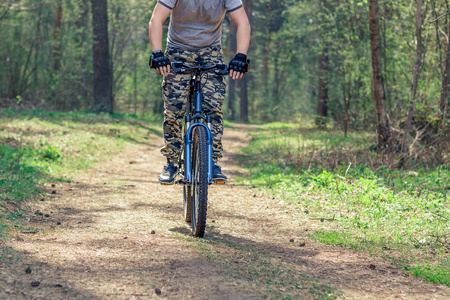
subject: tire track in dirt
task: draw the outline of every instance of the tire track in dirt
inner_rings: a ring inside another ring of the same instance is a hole
[[[211,186],[210,191],[206,238],[203,242],[189,236],[189,227],[182,219],[182,186],[161,186],[156,180],[165,162],[159,151],[158,139],[149,144],[137,145],[70,184],[57,184],[51,201],[40,202],[28,208],[33,212],[39,210],[44,215],[29,215],[29,221],[35,224],[39,232],[35,234],[18,233],[2,245],[4,254],[0,266],[0,299],[71,299],[75,298],[98,299],[262,299],[265,294],[274,297],[285,293],[296,299],[311,299],[320,297],[311,288],[311,281],[324,290],[328,287],[336,289],[341,298],[356,299],[450,299],[450,289],[444,286],[434,285],[402,274],[401,270],[367,254],[321,244],[306,238],[312,227],[296,214],[295,208],[273,202],[271,197],[251,188],[237,185],[232,179],[227,186]],[[297,290],[284,291],[280,285],[275,285],[276,293],[268,293],[264,284],[254,280],[264,276],[249,273],[263,270],[255,267],[260,261],[289,270],[292,279],[303,278],[307,285],[300,284]],[[235,154],[250,141],[245,132],[250,126],[237,125],[225,131],[224,143],[227,150],[221,164],[226,175],[245,174],[246,170],[240,169],[234,165]]]

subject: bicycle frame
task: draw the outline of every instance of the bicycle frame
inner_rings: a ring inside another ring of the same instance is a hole
[[[211,184],[212,180],[213,152],[212,148],[213,144],[211,129],[211,116],[204,116],[202,113],[202,107],[203,95],[201,91],[201,78],[204,71],[210,70],[216,68],[219,70],[215,72],[223,75],[226,74],[226,65],[214,65],[207,67],[200,66],[192,67],[183,63],[173,63],[172,68],[177,74],[188,70],[193,73],[190,82],[191,90],[189,99],[194,109],[187,113],[185,117],[185,125],[187,129],[184,139],[185,165],[184,184],[192,184],[193,180],[191,171],[192,167],[192,144],[194,143],[193,136],[193,132],[196,127],[201,126],[205,127],[207,133],[208,143],[208,183]],[[201,120],[205,120],[206,124],[201,122]]]

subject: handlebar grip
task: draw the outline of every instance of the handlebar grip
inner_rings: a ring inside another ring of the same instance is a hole
[[[185,69],[183,67],[183,63],[175,62],[176,63],[171,63],[173,71],[176,73],[181,73],[185,71]]]
[[[228,70],[227,71],[227,66],[224,64],[219,64],[215,67],[217,68],[214,70],[216,74],[222,75],[226,75]]]

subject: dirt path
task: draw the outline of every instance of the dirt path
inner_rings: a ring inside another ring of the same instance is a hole
[[[56,191],[47,200],[34,205],[30,222],[36,224],[37,233],[18,233],[3,245],[3,256],[0,260],[0,299],[261,299],[265,298],[304,299],[335,297],[349,299],[450,299],[450,288],[423,282],[415,278],[404,276],[401,270],[377,258],[345,249],[332,247],[314,242],[306,237],[313,228],[298,216],[294,208],[277,203],[270,197],[248,187],[236,185],[232,179],[228,186],[211,186],[210,193],[206,239],[199,240],[189,236],[189,227],[182,219],[182,188],[178,186],[161,186],[155,181],[165,162],[159,152],[159,140],[155,140],[152,144],[137,146],[70,184],[59,184],[48,191]],[[238,149],[248,143],[244,125],[226,131],[225,144],[229,151],[222,163],[224,172],[230,176],[245,172],[233,165],[233,158]]]

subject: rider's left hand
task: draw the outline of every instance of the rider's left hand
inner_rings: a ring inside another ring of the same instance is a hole
[[[239,53],[231,60],[231,61],[228,68],[230,76],[233,79],[241,79],[246,72],[248,71],[249,67],[250,61],[245,54]]]

